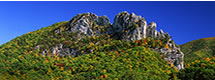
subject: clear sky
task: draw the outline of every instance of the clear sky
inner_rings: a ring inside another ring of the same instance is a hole
[[[51,2],[44,2],[46,1],[38,2],[21,2],[23,1],[17,2],[2,2],[1,0],[0,5],[0,44],[6,43],[16,37],[24,34],[41,28],[46,27],[57,22],[65,21],[69,21],[71,18],[79,13],[83,13],[90,12],[94,13],[100,16],[104,15],[108,16],[111,22],[113,22],[115,16],[120,12],[124,11],[128,11],[129,13],[133,12],[138,15],[140,15],[146,19],[148,23],[152,21],[156,22],[158,26],[156,27],[159,29],[163,29],[164,31],[169,33],[177,44],[182,44],[194,40],[201,38],[211,37],[215,37],[215,2],[176,2],[178,1],[172,2],[115,2],[94,2],[96,1],[90,2],[57,2],[59,1]]]

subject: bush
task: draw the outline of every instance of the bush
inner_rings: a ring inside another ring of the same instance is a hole
[[[196,60],[193,62],[189,64],[187,64],[183,70],[177,73],[178,78],[184,80],[214,80],[215,78],[215,57],[209,58],[211,57],[206,57],[208,58],[204,58],[200,60]]]

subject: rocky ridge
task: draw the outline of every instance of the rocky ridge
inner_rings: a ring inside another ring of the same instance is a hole
[[[115,16],[114,22],[111,26],[111,24],[106,16],[98,16],[92,13],[89,13],[79,14],[71,19],[69,22],[68,28],[67,32],[77,32],[78,34],[78,38],[80,39],[87,36],[93,36],[107,34],[112,35],[112,37],[121,40],[132,40],[130,41],[139,40],[148,37],[148,38],[167,39],[166,45],[168,45],[168,48],[153,48],[152,50],[156,51],[160,53],[164,56],[165,56],[165,60],[167,60],[171,63],[175,65],[179,70],[184,68],[183,65],[183,61],[184,55],[181,51],[179,47],[178,48],[172,39],[171,41],[171,37],[168,33],[164,33],[163,30],[157,31],[156,28],[157,26],[155,22],[150,22],[152,23],[147,24],[146,20],[140,16],[137,16],[137,15],[133,13],[129,14],[128,12],[122,12]],[[57,44],[55,47],[54,45],[50,52],[54,55],[61,56],[65,56],[67,55],[74,56],[80,53],[75,49],[68,48],[64,48],[62,44]],[[60,33],[61,31],[60,29],[55,31],[56,33]],[[43,51],[44,56],[47,52],[48,51]],[[36,47],[39,48],[39,46]]]

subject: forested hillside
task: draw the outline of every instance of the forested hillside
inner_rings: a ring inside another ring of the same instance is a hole
[[[191,62],[195,60],[193,59],[197,59],[205,57],[205,58],[208,57],[215,56],[215,37],[211,37],[209,38],[204,38],[192,41],[185,44],[181,45],[180,46],[182,50],[186,56],[185,57],[185,62]]]
[[[184,69],[184,55],[186,59],[187,53],[185,54],[181,51],[190,52],[182,46],[183,50],[180,49],[171,38],[171,37],[168,33],[164,33],[163,30],[157,31],[156,29],[157,25],[154,21],[148,24],[144,18],[133,13],[129,14],[128,12],[123,12],[116,15],[113,25],[106,16],[98,16],[92,13],[83,13],[73,17],[70,21],[60,22],[44,28],[31,32],[27,33],[12,40],[0,46],[0,79],[6,80],[11,79],[15,80],[17,79],[32,80],[42,79],[47,80],[51,79],[72,80],[96,80],[100,79],[115,80],[147,80],[149,79],[154,80],[191,79],[196,79],[199,77],[189,77],[199,73],[200,66],[203,67],[200,72],[205,72],[206,76],[202,76],[201,79],[212,79],[215,77],[207,77],[215,74],[214,69],[214,57],[206,58],[195,61],[198,65],[198,66],[187,64]],[[188,71],[192,70],[192,72]],[[200,75],[205,73],[201,73]]]

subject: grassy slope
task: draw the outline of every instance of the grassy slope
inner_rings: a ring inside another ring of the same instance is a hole
[[[208,38],[204,38],[192,41],[185,44],[181,45],[180,46],[185,55],[185,63],[187,63],[191,62],[196,58],[208,57],[215,56],[215,37],[212,37]]]

